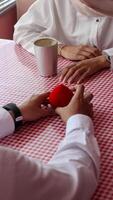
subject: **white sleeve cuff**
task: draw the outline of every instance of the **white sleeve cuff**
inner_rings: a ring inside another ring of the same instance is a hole
[[[94,130],[93,123],[90,117],[80,114],[76,114],[78,115],[72,115],[74,116],[70,117],[67,123],[66,132],[66,138],[65,143],[70,144],[74,142],[75,139],[76,143],[76,147],[77,146],[80,148],[90,156],[95,164],[96,168],[98,169],[99,162],[100,152],[97,141],[94,135]]]
[[[68,134],[75,129],[80,129],[80,128],[84,130],[86,130],[86,131],[88,135],[90,129],[90,133],[94,134],[92,133],[94,133],[93,123],[90,117],[87,116],[82,114],[77,114],[75,115],[74,115],[68,119],[66,129],[66,134]]]
[[[15,126],[14,121],[12,117],[8,111],[1,107],[0,108],[0,138],[2,138],[9,135],[13,133],[15,129]]]
[[[66,135],[63,140],[60,144],[57,152],[53,159],[50,161],[53,163],[57,162],[58,163],[62,162],[61,157],[62,155],[62,159],[71,160],[81,162],[86,162],[86,161],[89,157],[92,161],[95,167],[96,178],[97,176],[97,179],[99,175],[99,171],[100,159],[100,153],[97,141],[94,135],[94,131],[93,124],[92,120],[88,116],[80,114],[76,114],[69,118],[66,129]],[[82,160],[83,158],[84,157],[84,161]]]
[[[103,54],[105,51],[106,54],[110,56],[111,64],[111,70],[113,70],[113,48],[108,49],[104,50],[103,49]]]

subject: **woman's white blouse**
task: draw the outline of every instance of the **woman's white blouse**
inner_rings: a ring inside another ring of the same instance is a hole
[[[37,0],[29,9],[20,19],[15,26],[14,36],[14,40],[21,45],[30,52],[34,55],[34,46],[33,44],[39,37],[48,36],[52,37],[58,40],[59,43],[68,44],[73,45],[84,44],[95,46],[101,50],[107,52],[111,57],[111,64],[113,68],[113,17],[89,17],[82,14],[78,12],[72,4],[70,0]]]

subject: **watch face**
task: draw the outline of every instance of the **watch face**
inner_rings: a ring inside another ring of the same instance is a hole
[[[15,119],[16,122],[23,121],[23,116],[20,116]]]

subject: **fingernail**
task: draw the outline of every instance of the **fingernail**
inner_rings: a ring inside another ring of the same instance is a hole
[[[70,86],[72,82],[70,81],[68,81],[68,83]]]
[[[76,82],[78,83],[76,84],[80,84],[80,80]]]
[[[65,83],[66,83],[66,79],[63,79],[62,82]]]

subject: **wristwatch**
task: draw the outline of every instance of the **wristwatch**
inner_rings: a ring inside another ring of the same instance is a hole
[[[13,117],[15,125],[15,129],[23,124],[23,117],[20,110],[16,105],[17,104],[12,103],[8,103],[10,104],[6,104],[6,105],[2,107],[5,109],[10,112],[10,110],[13,114]]]
[[[106,58],[106,60],[110,63],[111,63],[111,59],[110,55],[109,55],[105,52],[103,52],[103,54]]]

